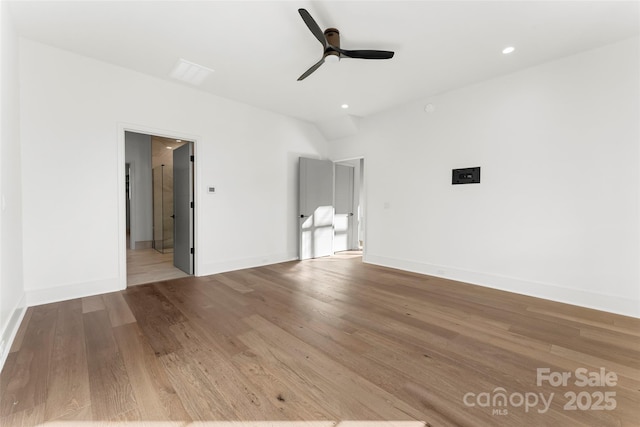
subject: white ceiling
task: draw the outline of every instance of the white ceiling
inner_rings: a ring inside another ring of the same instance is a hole
[[[216,70],[199,88],[217,95],[317,123],[340,119],[347,115],[362,117],[407,102],[429,96],[637,35],[640,27],[639,3],[606,1],[235,1],[81,1],[59,2],[12,1],[10,5],[15,25],[21,36],[167,80],[178,59],[182,58]],[[326,64],[304,81],[298,83],[297,78],[321,57],[322,47],[310,32],[296,11],[301,7],[306,8],[322,28],[335,27],[340,29],[342,48],[393,50],[396,56],[389,60],[344,59],[337,64]],[[510,44],[516,47],[516,53],[503,56],[502,49]],[[347,111],[339,107],[344,103],[351,105]]]

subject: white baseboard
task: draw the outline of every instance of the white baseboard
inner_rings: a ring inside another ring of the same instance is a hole
[[[109,279],[86,283],[77,283],[44,289],[26,290],[26,301],[28,306],[34,306],[90,296],[122,290],[121,284],[121,280],[117,278]]]
[[[367,263],[419,273],[458,281],[481,286],[569,304],[633,317],[640,318],[640,301],[614,295],[569,288],[552,284],[529,281],[521,279],[430,264],[372,255],[366,255],[363,260]]]
[[[209,263],[200,267],[198,270],[198,276],[203,276],[221,273],[231,271],[268,265],[297,260],[299,255],[296,253],[294,254],[279,254],[256,257],[222,261],[213,263]]]
[[[12,312],[8,322],[5,326],[0,337],[0,343],[4,343],[0,348],[0,371],[1,371],[5,363],[14,340],[27,309],[25,294],[22,297]]]

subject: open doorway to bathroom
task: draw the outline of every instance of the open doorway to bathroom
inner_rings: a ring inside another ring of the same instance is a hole
[[[193,238],[194,234],[193,219],[193,142],[179,139],[125,131],[127,253],[127,286],[153,282],[188,276],[194,273],[193,256]]]
[[[365,213],[364,208],[365,204],[364,177],[364,157],[334,162],[334,237],[333,244],[335,253],[362,254],[365,243]]]

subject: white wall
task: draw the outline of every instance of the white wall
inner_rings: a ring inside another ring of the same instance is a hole
[[[151,136],[143,134],[131,132],[125,132],[125,162],[130,164],[132,177],[130,175],[131,204],[130,202],[131,216],[131,232],[130,236],[132,249],[136,248],[136,242],[149,242],[153,240],[153,202],[152,161]]]
[[[639,39],[632,39],[399,107],[361,121],[358,135],[331,143],[331,158],[338,159],[364,155],[366,159],[367,223],[366,261],[634,316],[640,316],[639,153]],[[481,166],[481,184],[451,186],[451,169]],[[436,107],[430,115],[423,109],[428,102]]]
[[[200,275],[292,259],[297,256],[297,156],[326,156],[326,143],[315,127],[307,123],[203,93],[182,85],[157,79],[27,40],[21,40],[21,125],[23,154],[25,287],[31,304],[114,290],[122,286],[124,235],[124,129],[180,137],[196,141],[196,273]],[[208,185],[216,186],[215,196],[205,193]]]
[[[22,241],[21,176],[19,118],[19,101],[18,40],[7,9],[7,2],[0,2],[0,65],[0,91],[1,95],[0,114],[0,272],[0,369],[4,362],[11,342],[24,313],[25,302],[22,270],[23,266]]]

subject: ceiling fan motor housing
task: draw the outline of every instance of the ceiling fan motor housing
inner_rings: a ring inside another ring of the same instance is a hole
[[[390,51],[372,50],[346,50],[341,48],[339,32],[336,28],[328,28],[323,31],[306,9],[301,8],[297,10],[304,22],[315,38],[320,42],[324,49],[322,58],[298,78],[298,81],[304,80],[326,62],[338,62],[341,57],[357,58],[362,59],[388,59],[393,57],[394,52]]]
[[[339,31],[334,28],[328,28],[324,31],[324,35],[329,45],[326,49],[324,54],[325,60],[328,55],[333,55],[340,59],[340,53],[330,47],[332,46],[340,49],[340,38]]]

